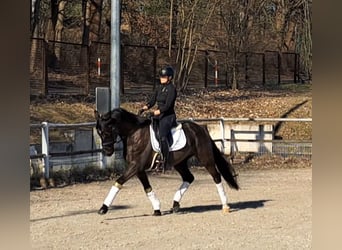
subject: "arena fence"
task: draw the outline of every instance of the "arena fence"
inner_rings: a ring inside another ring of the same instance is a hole
[[[35,138],[40,137],[40,141],[31,140],[30,155],[31,164],[36,168],[39,166],[43,166],[42,172],[48,179],[50,170],[55,170],[77,166],[97,166],[101,168],[114,165],[114,169],[123,167],[122,161],[122,145],[119,144],[115,145],[115,154],[111,157],[105,157],[102,153],[101,142],[95,130],[95,123],[63,124],[59,124],[43,122],[42,124],[30,124],[31,136]],[[218,118],[216,119],[188,119],[206,127],[221,152],[229,156],[233,159],[237,154],[244,153],[252,153],[258,155],[270,154],[279,155],[283,157],[302,157],[311,158],[312,154],[312,143],[311,136],[307,139],[275,139],[274,132],[274,123],[282,122],[283,123],[307,123],[310,128],[312,125],[312,118],[257,118],[253,119],[245,118]]]

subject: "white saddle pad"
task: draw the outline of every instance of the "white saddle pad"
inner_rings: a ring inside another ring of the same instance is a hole
[[[174,151],[182,149],[185,146],[186,142],[186,138],[184,132],[182,128],[182,124],[179,124],[178,126],[171,129],[171,131],[173,139],[173,143],[170,147],[169,149],[170,151]],[[155,136],[155,133],[153,129],[152,125],[150,125],[150,135],[152,147],[154,151],[159,152],[160,152],[160,148],[159,143]]]

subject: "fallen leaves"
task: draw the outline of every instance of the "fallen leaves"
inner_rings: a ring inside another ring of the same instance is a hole
[[[295,93],[297,92],[254,90],[245,90],[233,91],[225,89],[208,90],[200,89],[194,90],[187,90],[187,93],[178,93],[175,110],[176,108],[177,119],[202,118],[278,118],[282,117],[303,118],[308,118],[312,117],[312,98],[311,91]],[[62,100],[34,102],[30,106],[30,123],[39,123],[45,121],[57,123],[73,123],[90,122],[94,121],[93,111],[95,107],[95,98],[91,101],[83,101],[70,99]],[[283,123],[278,132],[284,139],[312,139],[312,123]],[[121,107],[135,113],[147,102],[151,93],[133,94],[127,93],[121,97]],[[303,105],[297,105],[306,101]]]

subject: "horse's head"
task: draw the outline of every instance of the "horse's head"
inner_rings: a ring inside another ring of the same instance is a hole
[[[117,126],[117,121],[118,117],[115,116],[117,115],[112,113],[115,113],[111,111],[104,114],[100,114],[96,109],[94,112],[96,120],[96,128],[97,132],[101,139],[102,143],[102,147],[104,152],[107,156],[111,156],[114,152],[114,144],[119,134],[119,132]]]
[[[152,122],[150,120],[133,114],[129,112],[122,108],[116,108],[109,112],[102,114],[95,110],[96,126],[97,132],[101,138],[102,142],[102,146],[104,153],[108,156],[112,155],[114,151],[114,143],[119,135],[122,139],[134,133],[138,129],[148,125]]]

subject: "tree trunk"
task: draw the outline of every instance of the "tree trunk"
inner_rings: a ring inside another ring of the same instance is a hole
[[[82,44],[85,45],[89,45],[89,41],[90,25],[90,4],[89,0],[82,0],[82,5],[83,27],[82,40]]]
[[[233,55],[232,72],[232,80],[231,78],[232,84],[232,90],[237,90],[239,88],[237,79],[238,63],[238,58],[237,60],[238,54],[238,50],[234,50],[236,51],[233,51]]]
[[[294,21],[290,20],[288,23],[288,28],[285,34],[283,45],[283,47],[282,49],[286,51],[290,51],[288,50],[294,51],[293,35],[295,30],[296,24]]]
[[[38,21],[40,6],[40,0],[34,0],[36,1],[32,1],[32,16],[33,14],[31,29],[31,36],[34,38],[38,38]],[[38,41],[35,39],[31,39],[31,45],[30,64],[30,71],[31,73],[34,71],[36,60],[36,56],[38,44]]]
[[[86,0],[87,4],[86,5],[85,21],[86,25],[86,30],[88,38],[91,41],[99,41],[100,39],[101,22],[102,10],[102,6],[103,0]]]
[[[36,1],[32,1],[32,5],[31,20],[31,36],[34,37],[36,36],[38,32],[37,31],[38,21],[40,13],[40,0],[34,0]]]
[[[236,71],[236,67],[237,66],[233,65],[232,70],[232,81],[231,79],[232,83],[232,90],[237,90],[238,88],[237,84]]]
[[[276,7],[275,26],[275,29],[278,35],[282,31],[285,19],[285,7],[284,0],[277,0],[275,1]]]
[[[67,3],[67,1],[65,0],[63,0],[59,2],[58,7],[58,11],[57,20],[55,28],[55,39],[57,42],[61,42],[62,40],[62,32],[64,27],[63,23],[64,19],[65,7]],[[60,59],[61,53],[61,44],[56,42],[54,50],[57,61],[61,60]]]
[[[172,46],[175,46],[177,43],[177,30],[178,20],[177,22],[178,16],[178,0],[171,0],[170,8],[169,25],[169,57],[171,57],[171,54]]]
[[[179,12],[180,10],[179,21],[179,27],[176,28],[179,30],[178,48],[176,60],[177,66],[178,67],[177,72],[176,80],[178,85],[180,86],[180,90],[182,91],[186,89],[189,82],[189,77],[191,73],[194,62],[197,56],[198,47],[202,40],[204,35],[205,30],[212,14],[216,8],[218,1],[206,1],[196,0],[192,5],[186,6],[186,1],[180,1]]]

